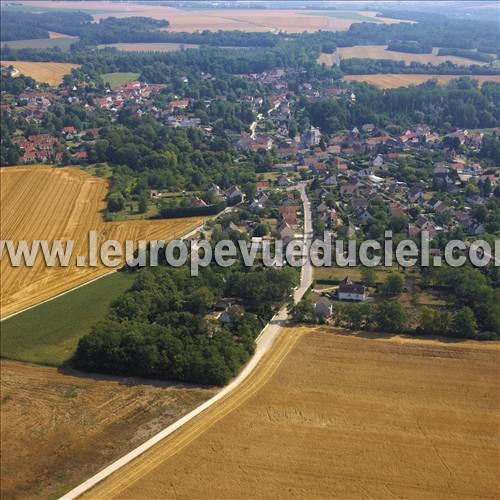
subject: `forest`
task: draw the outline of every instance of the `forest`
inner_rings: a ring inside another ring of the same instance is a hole
[[[244,270],[234,266],[227,268],[212,266],[203,269],[197,279],[193,279],[186,267],[177,269],[161,266],[139,270],[133,286],[112,304],[107,318],[94,326],[80,341],[72,362],[79,369],[104,373],[130,375],[212,385],[225,385],[254,352],[255,339],[275,308],[288,299],[293,288],[298,282],[298,273],[293,268]],[[217,302],[228,298],[225,321],[220,321],[213,315]]]

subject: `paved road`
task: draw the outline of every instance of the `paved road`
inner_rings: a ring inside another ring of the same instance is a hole
[[[285,305],[272,319],[257,338],[255,354],[235,379],[214,396],[177,421],[154,436],[137,448],[133,450],[63,496],[61,500],[67,500],[77,498],[120,469],[149,450],[183,426],[230,394],[250,376],[264,356],[270,351],[287,319],[287,308]],[[304,239],[306,246],[310,244],[312,237],[312,228],[310,204],[306,192],[306,183],[299,183],[297,187],[302,199],[304,212]],[[313,268],[308,258],[307,263],[302,267],[301,276],[301,283],[294,293],[294,300],[299,301],[312,283]],[[200,420],[202,427],[206,428],[202,420]],[[94,498],[94,491],[88,496]],[[110,497],[106,494],[103,498]],[[275,364],[280,362],[275,360]],[[292,348],[289,346],[287,351]]]

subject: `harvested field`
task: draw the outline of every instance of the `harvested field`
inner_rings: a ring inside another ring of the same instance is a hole
[[[166,43],[114,43],[116,44],[100,45],[99,44],[98,48],[116,48],[117,50],[131,52],[170,52],[177,51],[185,49],[193,48],[197,48],[200,46],[196,44]]]
[[[498,343],[458,342],[382,336],[358,336],[323,327],[286,329],[262,364],[236,392],[89,492],[86,498],[206,498],[238,498],[495,498],[498,492],[499,470],[498,453],[499,381],[498,372],[500,348]]]
[[[437,56],[438,49],[434,48],[432,54],[416,54],[386,50],[388,45],[361,45],[357,46],[337,48],[337,52],[341,60],[354,58],[371,59],[381,59],[399,61],[405,61],[407,66],[412,62],[418,62],[424,64],[429,64],[438,65],[444,62],[449,61],[457,65],[463,66],[478,65],[485,65],[488,63],[476,61],[468,58],[453,56]],[[336,54],[329,54],[323,53],[320,57],[318,61],[328,65],[332,65],[336,63]]]
[[[112,16],[117,17],[144,16],[159,19],[167,19],[170,24],[167,30],[177,32],[190,32],[208,30],[214,31],[221,30],[238,30],[251,32],[282,31],[291,32],[314,31],[318,30],[345,31],[355,22],[364,22],[397,23],[401,20],[378,17],[373,20],[377,13],[373,11],[327,11],[264,9],[206,9],[186,10],[157,5],[126,3],[87,1],[81,1],[78,6],[82,10],[92,12],[95,20]],[[45,1],[32,2],[25,1],[21,4],[44,8],[75,9],[74,3],[66,1]],[[103,10],[102,14],[96,12]]]
[[[51,85],[59,85],[63,80],[63,76],[70,73],[72,69],[80,67],[78,64],[66,63],[44,62],[18,61],[1,61],[1,65],[8,66],[12,65],[19,73],[30,77],[39,82]],[[67,39],[65,39],[64,43],[68,43]],[[69,42],[70,45],[73,42]]]
[[[69,266],[65,267],[58,265],[51,267],[45,266],[42,255],[38,255],[33,267],[21,266],[13,267],[8,259],[2,258],[0,265],[0,285],[2,292],[0,302],[0,316],[5,317],[114,270],[103,265],[99,259],[96,267],[76,267],[76,256],[88,256],[88,231],[96,231],[99,244],[106,240],[113,239],[123,242],[128,239],[133,240],[173,239],[182,236],[203,223],[202,217],[161,220],[138,220],[119,222],[103,222],[102,217],[108,185],[108,180],[91,176],[78,168],[55,168],[48,166],[26,166],[21,167],[8,167],[0,169],[0,204],[2,215],[0,239],[17,241],[22,240],[60,240],[65,241],[74,239],[75,243]]]
[[[455,79],[460,78],[462,75],[437,75],[415,74],[370,74],[366,75],[345,75],[343,79],[349,82],[356,81],[369,83],[378,87],[387,89],[410,86],[411,85],[419,85],[430,80],[437,80],[440,85],[444,85]],[[487,81],[494,81],[500,84],[500,76],[496,75],[463,75],[478,81],[480,85]]]
[[[170,424],[211,396],[214,390],[129,379],[82,376],[61,373],[53,368],[40,367],[3,360],[1,364],[1,448],[2,452],[1,469],[1,499],[40,498],[55,498],[107,464],[143,442],[162,428]]]

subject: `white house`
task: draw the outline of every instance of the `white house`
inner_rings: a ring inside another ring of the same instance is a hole
[[[367,295],[367,290],[365,286],[358,284],[354,284],[350,278],[346,277],[339,285],[338,292],[338,299],[341,300],[364,301]]]

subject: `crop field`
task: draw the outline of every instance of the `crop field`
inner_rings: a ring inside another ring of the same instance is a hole
[[[70,73],[72,69],[79,67],[81,65],[69,63],[42,62],[20,61],[1,61],[2,65],[8,66],[12,65],[19,73],[30,77],[39,82],[51,85],[59,85],[63,80],[63,76]]]
[[[78,288],[53,300],[38,305],[6,320],[1,323],[0,339],[1,343],[1,357],[9,359],[58,366],[69,360],[76,350],[78,340],[88,332],[91,327],[106,316],[110,304],[131,286],[135,278],[134,274],[117,272],[110,274],[83,287]]]
[[[444,85],[455,79],[460,78],[462,75],[438,75],[416,74],[369,74],[365,75],[346,75],[342,78],[349,82],[355,81],[368,83],[378,87],[387,89],[405,87],[412,85],[419,85],[430,80],[436,80],[440,85]],[[500,76],[494,75],[463,75],[478,81],[481,86],[484,82],[493,81],[500,83]]]
[[[498,430],[500,382],[498,371],[500,349],[498,343],[457,342],[371,335],[357,335],[323,327],[286,329],[260,366],[234,393],[87,493],[86,498],[205,498],[240,498],[484,498],[496,498],[498,491]]]
[[[478,65],[485,65],[488,63],[476,61],[468,58],[453,56],[441,56],[437,55],[438,49],[434,48],[432,54],[416,54],[386,50],[388,45],[357,45],[359,46],[337,48],[340,59],[362,58],[363,59],[381,59],[399,61],[405,61],[407,66],[412,62],[418,62],[424,64],[429,64],[438,65],[444,62],[449,61],[457,65],[463,66]],[[330,54],[322,53],[318,62],[332,65],[336,63],[336,54]]]
[[[392,23],[401,22],[401,20],[378,17],[374,19],[377,13],[373,11],[329,11],[262,9],[181,9],[159,5],[151,5],[135,3],[128,3],[88,1],[81,1],[78,6],[82,11],[92,13],[95,20],[112,16],[117,17],[144,16],[159,19],[167,19],[170,24],[167,30],[177,32],[190,32],[208,30],[214,31],[221,30],[237,30],[253,32],[281,31],[290,32],[315,31],[320,29],[324,30],[341,31],[347,30],[354,22],[367,22]],[[35,2],[25,1],[21,2],[25,8],[75,9],[74,3],[65,1],[49,1],[45,0]]]
[[[109,84],[113,88],[123,85],[125,85],[138,79],[141,73],[129,72],[115,72],[111,73],[102,74],[101,77],[104,82]]]
[[[114,43],[116,44],[99,45],[98,48],[108,48],[106,47],[115,48],[120,51],[133,52],[172,52],[192,48],[197,48],[200,46],[196,44],[168,43]]]
[[[161,429],[170,424],[211,396],[214,390],[152,381],[82,375],[78,373],[63,373],[54,368],[43,367],[3,360],[1,364],[1,447],[2,451],[0,495],[2,499],[57,498],[63,493],[146,440]]]
[[[10,41],[1,43],[2,48],[7,46],[13,49],[21,49],[25,48],[44,49],[53,48],[57,47],[62,50],[65,51],[69,50],[72,44],[78,40],[78,37],[69,37],[65,36],[63,37],[53,37],[45,39],[33,39]]]
[[[26,166],[22,167],[8,167],[0,169],[0,207],[2,211],[1,240],[26,240],[30,242],[36,239],[52,241],[60,240],[64,243],[68,240],[75,240],[70,266],[63,267],[58,264],[47,268],[41,254],[37,256],[32,268],[23,264],[18,267],[12,266],[8,258],[3,257],[0,263],[0,284],[2,292],[0,302],[0,316],[4,317],[57,295],[114,270],[103,265],[99,258],[96,267],[76,267],[76,256],[88,256],[88,231],[97,231],[98,245],[106,240],[116,240],[122,243],[126,240],[176,239],[202,224],[203,218],[199,217],[161,220],[139,220],[116,222],[104,222],[102,218],[108,186],[107,179],[93,177],[78,168],[55,168],[48,166]]]

